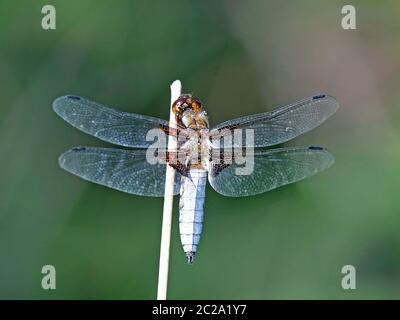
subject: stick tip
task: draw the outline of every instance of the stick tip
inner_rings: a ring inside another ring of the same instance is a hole
[[[174,91],[179,91],[180,93],[182,86],[182,85],[180,80],[175,80],[170,86],[171,90]]]

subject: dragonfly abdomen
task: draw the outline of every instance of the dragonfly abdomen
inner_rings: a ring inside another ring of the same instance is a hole
[[[180,203],[179,226],[181,242],[189,264],[193,263],[194,256],[197,250],[203,225],[205,193],[205,188],[207,177],[207,171],[203,169],[190,169],[188,176],[182,176],[180,195]]]

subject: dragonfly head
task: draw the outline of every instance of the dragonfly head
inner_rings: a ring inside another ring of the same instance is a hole
[[[172,105],[172,110],[175,115],[175,117],[177,124],[187,128],[198,129],[205,129],[209,127],[208,119],[207,114],[202,108],[202,103],[197,99],[188,94],[180,96]]]

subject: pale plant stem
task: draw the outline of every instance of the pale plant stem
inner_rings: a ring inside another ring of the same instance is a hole
[[[168,271],[169,267],[170,244],[172,220],[174,187],[175,171],[171,166],[167,165],[166,169],[165,190],[164,195],[163,218],[162,223],[161,242],[160,253],[159,270],[158,281],[157,300],[167,300]],[[171,97],[170,118],[169,123],[170,127],[175,127],[175,118],[171,108],[173,103],[181,94],[181,83],[179,80],[175,80],[170,86],[171,92]],[[168,137],[168,150],[176,150],[177,146],[177,142],[175,138],[170,135]]]

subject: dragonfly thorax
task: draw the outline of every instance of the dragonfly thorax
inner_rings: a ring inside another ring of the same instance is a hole
[[[194,129],[189,129],[191,132],[190,138],[179,147],[180,155],[184,155],[185,159],[185,164],[191,168],[199,168],[207,170],[209,163],[208,163],[210,151],[210,147],[207,134],[209,129],[200,129],[202,130]]]

